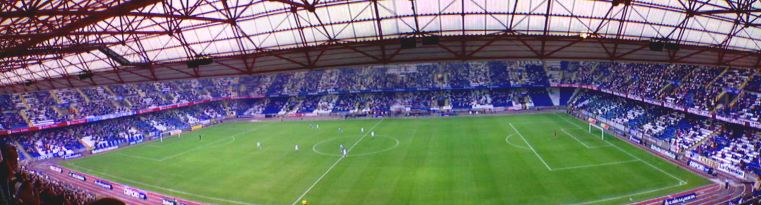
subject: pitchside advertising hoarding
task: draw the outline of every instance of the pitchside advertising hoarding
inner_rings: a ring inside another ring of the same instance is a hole
[[[689,166],[701,171],[705,172],[706,173],[711,174],[713,173],[713,169],[710,167],[704,165],[698,162],[693,160],[689,160],[688,164]]]
[[[68,154],[63,156],[63,159],[72,159],[82,157],[82,154],[80,153],[75,153],[71,154]]]
[[[142,191],[135,189],[127,187],[125,187],[123,191],[124,194],[130,197],[136,198],[138,199],[147,200],[148,198],[146,193]]]
[[[186,205],[186,204],[173,199],[162,199],[162,205]]]
[[[94,184],[95,184],[100,187],[105,189],[112,190],[114,186],[109,183],[105,181],[99,180],[95,180]]]
[[[733,165],[725,163],[720,163],[717,168],[719,170],[724,172],[735,176],[739,178],[744,178],[745,176],[745,172]]]
[[[629,136],[628,140],[629,138],[629,140],[638,144],[642,144],[642,143],[641,139],[638,138],[633,136]]]
[[[672,152],[661,148],[655,145],[651,144],[650,147],[653,150],[664,155],[669,157],[673,159],[677,159],[677,156]]]
[[[688,193],[690,194],[686,194],[675,197],[670,198],[666,199],[663,201],[663,205],[668,205],[685,204],[685,203],[696,199],[697,198],[697,194],[695,193]]]
[[[111,147],[99,149],[96,149],[91,151],[92,154],[95,154],[108,151],[117,149],[118,148],[120,147],[118,146],[115,146]]]
[[[77,173],[73,172],[69,172],[69,176],[78,180],[82,181],[86,181],[86,177],[83,175],[81,175]]]
[[[63,170],[61,168],[54,166],[51,165],[50,167],[49,165],[49,169],[55,172],[62,173],[63,173]]]

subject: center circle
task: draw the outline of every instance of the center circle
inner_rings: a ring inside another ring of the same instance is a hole
[[[355,146],[347,155],[347,157],[355,157],[371,155],[389,151],[398,147],[401,142],[396,138],[387,136],[377,135],[373,137],[366,136],[357,146],[366,146],[359,150]],[[344,136],[346,137],[335,137],[324,140],[317,143],[312,146],[312,150],[316,153],[322,155],[339,157],[342,156],[340,146],[342,143],[345,149],[349,149],[356,141],[356,137]]]

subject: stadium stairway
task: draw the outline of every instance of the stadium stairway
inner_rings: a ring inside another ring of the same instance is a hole
[[[706,86],[710,86],[714,85],[714,84],[717,80],[721,78],[730,70],[729,68],[725,68],[721,73],[712,79],[710,83],[706,84]]]
[[[52,106],[53,110],[57,113],[58,117],[65,118],[66,116],[69,112],[68,110],[63,110],[63,108],[56,106]],[[74,110],[75,113],[79,113],[79,110],[75,107],[70,107],[68,108]]]
[[[561,105],[561,99],[560,101],[561,95],[560,97],[561,93],[560,89],[548,89],[548,95],[550,98],[553,105],[553,106],[557,106]]]
[[[716,102],[721,102],[722,98],[726,96],[727,95],[727,91],[726,90],[722,90],[722,92],[713,99],[715,103]]]
[[[240,84],[239,87],[239,88],[238,92],[240,93],[244,93],[245,95],[248,86],[247,86],[244,84]]]
[[[746,93],[745,89],[741,90],[740,94],[736,95],[738,96],[736,97],[730,102],[729,106],[730,108],[734,108],[734,107],[739,99],[742,99]]]
[[[662,87],[658,92],[658,99],[663,99],[664,95],[665,95],[671,91],[674,86],[672,83],[668,83],[668,84]]]
[[[753,78],[753,76],[752,76],[748,78],[741,84],[741,85],[737,87],[737,89],[742,90],[744,90],[746,86],[750,83]]]
[[[56,103],[61,104],[62,104],[62,102],[59,96],[58,91],[59,90],[53,90],[49,91],[46,92],[49,92],[51,97],[53,98]]]
[[[683,155],[685,152],[693,150],[706,142],[713,140],[713,138],[719,135],[720,135],[721,132],[716,130],[713,131],[710,136],[704,138],[696,143],[695,143],[686,149],[680,151],[679,155]]]
[[[89,150],[93,150],[93,146],[92,148],[91,143],[86,143],[86,142],[84,138],[78,138],[79,143],[82,144],[89,152]]]
[[[529,96],[535,107],[536,106],[554,106],[553,101],[550,97],[548,92],[545,90],[535,90],[529,92]]]
[[[559,88],[560,94],[559,105],[563,106],[568,105],[569,101],[574,97],[576,93],[576,89],[574,88]]]
[[[161,92],[162,89],[159,87],[158,87],[156,83],[150,83],[150,86],[153,86],[154,89],[160,92]],[[163,101],[167,101],[166,95],[162,94],[163,95],[158,95]]]
[[[82,96],[86,103],[88,103],[92,100],[90,100],[88,95],[84,94],[82,90],[77,88],[73,90],[76,90],[79,95]]]
[[[20,100],[26,109],[31,109],[31,107],[26,99],[26,98],[23,97],[19,95],[16,95]]]
[[[23,110],[20,110],[18,113],[26,123],[27,125],[27,127],[32,127],[33,125],[32,121],[29,118],[29,117],[26,112],[23,112]]]
[[[727,91],[726,90],[722,90],[722,92],[713,99],[713,102],[716,102],[716,106],[712,107],[714,108],[708,108],[712,110],[709,111],[715,112],[719,110],[723,107],[724,107],[724,103],[720,103],[725,101],[721,100],[724,99],[726,97],[728,97]]]
[[[116,96],[114,92],[107,86],[101,86],[103,89],[104,90],[112,96]]]
[[[743,96],[744,98],[745,92],[745,88],[753,78],[754,77],[751,77],[744,81],[738,88],[740,91],[740,93],[734,97],[731,101],[728,106],[733,109],[735,105],[740,98],[741,100]],[[718,111],[718,108],[717,109]]]
[[[145,98],[146,95],[143,90],[140,89],[136,87],[133,89],[136,90],[138,94],[141,98]],[[131,87],[133,87],[132,85]]]
[[[593,62],[592,64],[592,68],[591,73],[593,74],[597,74],[597,76],[593,76],[592,79],[594,80],[598,80],[604,76],[603,72],[597,71],[602,68],[600,68],[600,63],[596,62]],[[576,77],[578,77],[578,73],[580,72],[576,72]]]
[[[33,159],[33,158],[26,150],[22,145],[17,142],[18,141],[13,140],[14,145],[21,154],[27,159]]]
[[[663,99],[667,96],[674,93],[674,91],[681,85],[672,85],[670,82],[668,85],[663,87],[662,89],[659,93],[659,99]],[[687,81],[687,79],[691,78],[692,74],[693,71],[691,71],[686,75],[685,75],[681,78],[679,82],[683,82]]]
[[[239,96],[239,91],[238,93],[235,89],[235,87],[238,87],[237,82],[234,84],[232,84],[227,87],[227,92],[231,94],[230,95],[231,97],[235,97]],[[239,78],[234,78],[237,79]]]

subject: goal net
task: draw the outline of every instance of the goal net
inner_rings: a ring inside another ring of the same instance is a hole
[[[609,126],[608,125],[603,123],[599,123],[599,126],[597,120],[593,118],[589,118],[588,121],[588,131],[590,134],[597,135],[599,132],[600,139],[604,141],[605,131]]]

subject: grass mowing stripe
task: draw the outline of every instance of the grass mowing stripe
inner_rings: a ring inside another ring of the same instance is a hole
[[[292,205],[296,205],[306,194],[310,191],[338,164],[345,158],[345,156],[341,156],[319,177],[293,202]],[[349,152],[357,145],[385,119],[386,118],[380,118],[382,119],[378,121],[353,144],[347,149],[347,153]]]
[[[515,131],[528,146],[533,153],[537,156],[549,171],[552,171],[552,169],[548,164],[537,152],[532,146],[525,138],[512,124],[513,123],[509,123],[510,127]]]
[[[257,204],[238,201],[220,198],[191,193],[164,187],[154,185],[138,181],[117,176],[112,175],[107,173],[94,170],[87,168],[82,167],[78,165],[73,162],[70,162],[69,165],[76,167],[82,170],[86,170],[90,173],[96,173],[105,176],[138,184],[175,193],[202,198],[217,201],[227,202],[236,204],[251,205],[257,205]]]

